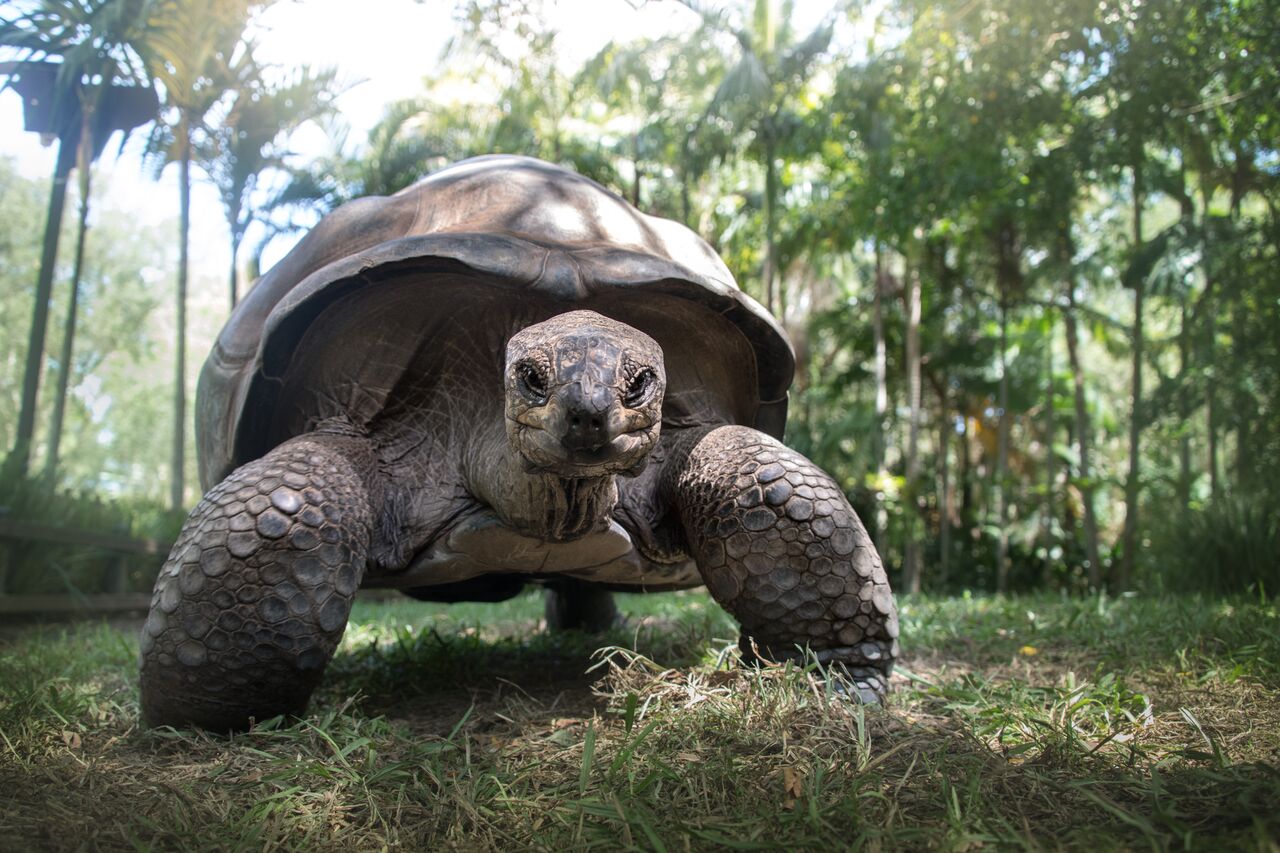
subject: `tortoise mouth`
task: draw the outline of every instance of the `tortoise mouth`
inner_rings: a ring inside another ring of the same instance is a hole
[[[584,446],[573,446],[545,429],[527,424],[519,424],[510,436],[527,472],[552,474],[567,479],[580,479],[625,474],[636,474],[642,470],[657,439],[657,425],[620,434],[594,447]]]

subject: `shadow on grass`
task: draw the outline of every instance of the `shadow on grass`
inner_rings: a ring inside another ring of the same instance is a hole
[[[926,848],[1273,849],[1280,832],[1280,704],[1276,692],[1274,604],[1199,600],[903,599],[907,654],[888,709],[850,707],[795,667],[744,671],[718,659],[737,631],[704,594],[623,599],[629,627],[601,636],[543,632],[537,595],[484,607],[392,603],[360,604],[309,716],[297,721],[273,720],[236,737],[138,728],[133,639],[105,626],[38,634],[0,650],[0,840],[19,849],[528,849],[751,849]]]
[[[709,643],[725,646],[736,641],[736,625],[701,594],[617,595],[625,623],[605,632],[547,631],[541,617],[542,599],[538,590],[497,605],[435,605],[409,601],[356,607],[338,652],[328,668],[316,701],[323,704],[349,700],[364,713],[411,717],[420,723],[425,716],[437,718],[437,729],[471,703],[500,701],[513,692],[547,705],[554,712],[583,711],[592,707],[591,686],[601,675],[594,652],[603,647],[621,647],[680,668],[704,662],[709,653]]]

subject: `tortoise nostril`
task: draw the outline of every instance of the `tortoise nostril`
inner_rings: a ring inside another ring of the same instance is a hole
[[[602,414],[574,411],[567,414],[565,421],[567,428],[560,442],[568,449],[578,451],[595,451],[609,442],[606,418]]]
[[[572,382],[566,385],[556,397],[560,414],[559,437],[561,445],[571,452],[594,452],[609,444],[616,436],[610,426],[610,410],[615,403],[616,392],[607,386],[591,383]]]

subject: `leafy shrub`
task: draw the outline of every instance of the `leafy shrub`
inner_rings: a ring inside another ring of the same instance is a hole
[[[1233,497],[1220,499],[1190,513],[1185,523],[1169,524],[1158,532],[1154,548],[1156,556],[1155,584],[1169,591],[1219,594],[1251,591],[1273,595],[1280,591],[1280,513],[1270,501]]]

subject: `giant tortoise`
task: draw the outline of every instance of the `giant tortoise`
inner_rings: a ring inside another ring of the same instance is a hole
[[[673,590],[703,585],[741,623],[743,658],[780,660],[812,654],[838,672],[852,700],[877,701],[898,649],[896,609],[879,556],[839,487],[811,461],[781,443],[795,358],[782,329],[736,282],[710,246],[680,224],[647,216],[589,179],[533,158],[488,155],[455,164],[390,197],[361,198],[327,215],[236,307],[203,368],[197,402],[198,451],[204,497],[192,512],[159,576],[141,640],[141,700],[147,722],[233,730],[281,713],[301,713],[338,643],[358,587],[393,587],[427,600],[502,600],[532,582],[546,587],[549,628],[599,628],[614,619],[611,591]]]

